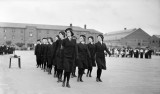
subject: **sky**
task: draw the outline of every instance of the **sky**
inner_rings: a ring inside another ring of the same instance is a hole
[[[160,35],[160,0],[0,0],[0,22],[26,23],[37,24],[61,25],[69,25],[71,22],[73,26],[79,26],[83,28],[85,23],[86,24],[88,29],[94,29],[101,32],[105,34],[105,33],[117,31],[122,30],[125,28],[130,29],[136,28],[140,28],[144,30],[146,32],[151,35]]]

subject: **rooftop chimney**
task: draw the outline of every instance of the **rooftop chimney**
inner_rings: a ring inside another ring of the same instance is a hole
[[[124,30],[127,30],[127,28],[124,28]]]
[[[72,23],[71,22],[70,27],[72,27]]]
[[[84,26],[84,29],[87,29],[86,23]]]

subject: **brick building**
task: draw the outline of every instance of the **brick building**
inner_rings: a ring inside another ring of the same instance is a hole
[[[153,35],[150,39],[150,46],[153,50],[154,49],[155,52],[160,52],[160,35]]]
[[[6,43],[6,41],[12,41],[12,44],[19,43],[25,43],[25,45],[29,44],[33,44],[37,42],[36,41],[37,39],[41,39],[45,37],[52,37],[54,39],[57,34],[58,36],[59,31],[64,31],[66,28],[71,27],[73,29],[74,35],[78,38],[80,37],[78,36],[82,34],[86,35],[86,37],[90,36],[90,35],[94,37],[95,39],[95,43],[97,40],[97,36],[98,34],[102,34],[102,33],[96,30],[92,29],[87,29],[86,27],[88,26],[84,25],[84,28],[82,28],[78,26],[72,26],[72,24],[68,25],[70,26],[53,25],[48,25],[36,24],[32,24],[16,23],[7,23],[1,22],[0,25],[0,45]]]
[[[149,34],[148,34],[140,28],[136,29],[137,28],[132,29],[128,29],[124,28],[124,30],[113,32],[104,34],[104,41],[108,46],[113,47],[129,47],[133,48],[140,47],[144,48],[149,46],[150,36]]]

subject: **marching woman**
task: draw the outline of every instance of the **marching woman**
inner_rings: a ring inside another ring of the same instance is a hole
[[[56,55],[54,55],[53,66],[54,64],[54,76],[56,79],[57,75],[57,66],[56,59]],[[55,42],[53,43],[55,51],[54,52],[56,53],[58,46],[58,40],[60,39],[58,34],[55,38]]]
[[[94,58],[95,54],[95,46],[93,42],[94,42],[94,39],[91,35],[89,38],[88,36],[89,42],[89,44],[87,44],[89,52],[90,52],[91,58],[88,58],[88,68],[87,75],[85,76],[89,77],[87,76],[92,77],[91,75],[92,71],[92,67],[95,67],[96,66],[95,61],[95,56]]]
[[[62,86],[64,87],[65,85],[65,81],[66,83],[66,87],[70,88],[69,79],[70,81],[70,75],[73,70],[73,67],[74,63],[73,65],[76,54],[77,56],[76,51],[76,40],[71,37],[74,35],[74,34],[72,30],[72,28],[68,28],[65,30],[67,37],[68,38],[63,39],[62,45],[63,49],[64,57],[63,58],[63,62],[64,76],[63,82]],[[67,79],[67,83],[66,80],[66,78]]]
[[[59,38],[61,39],[57,40],[57,44],[56,57],[57,73],[57,75],[58,81],[56,82],[62,82],[62,78],[63,68],[63,49],[62,44],[63,40],[65,37],[65,33],[62,31],[59,32]]]
[[[48,70],[48,74],[51,74],[52,66],[54,53],[55,48],[54,50],[53,40],[50,36],[48,39],[49,44],[48,44],[47,57],[48,61],[47,66]]]
[[[87,62],[88,55],[90,59],[90,53],[86,44],[85,43],[85,37],[86,39],[85,35],[80,35],[80,40],[79,38],[80,43],[77,44],[77,50],[76,48],[78,55],[77,62],[78,60],[77,64],[78,62],[78,76],[77,81],[80,82],[78,81],[83,82],[82,77],[84,73],[84,69],[88,69],[88,60]]]
[[[102,82],[102,80],[100,79],[102,71],[103,70],[101,69],[106,70],[106,66],[105,55],[104,51],[106,51],[109,55],[110,57],[111,54],[106,46],[103,42],[104,36],[103,38],[103,34],[102,36],[101,34],[97,36],[98,40],[98,41],[95,45],[95,51],[96,55],[95,53],[96,57],[97,69],[97,76],[96,81],[98,82]]]
[[[148,53],[149,51],[147,47],[145,50],[145,58],[148,59]]]
[[[134,58],[138,57],[137,56],[136,52],[138,51],[135,49],[134,50]]]
[[[46,70],[47,58],[47,54],[48,46],[47,48],[48,42],[46,38],[43,38],[42,41],[43,41],[42,48],[42,68],[44,71],[45,73]]]
[[[76,71],[77,62],[76,57],[74,58],[73,69],[71,74],[71,78],[77,77],[75,73]],[[77,37],[76,36],[72,36],[73,39],[77,40]]]
[[[143,58],[144,51],[141,47],[140,54],[140,58]]]
[[[36,41],[38,42],[37,43],[35,47],[35,52],[37,64],[37,68],[40,67],[41,61],[41,43],[40,39]]]

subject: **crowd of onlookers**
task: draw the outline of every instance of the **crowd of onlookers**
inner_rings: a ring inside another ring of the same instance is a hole
[[[112,55],[112,56],[116,57],[120,57],[125,58],[123,57],[136,58],[142,58],[151,59],[151,58],[153,51],[152,49],[148,48],[134,48],[136,49],[128,48],[111,48],[109,49]]]
[[[0,45],[0,55],[10,54],[14,54],[12,53],[16,50],[15,49],[13,45],[10,46],[6,45]]]

